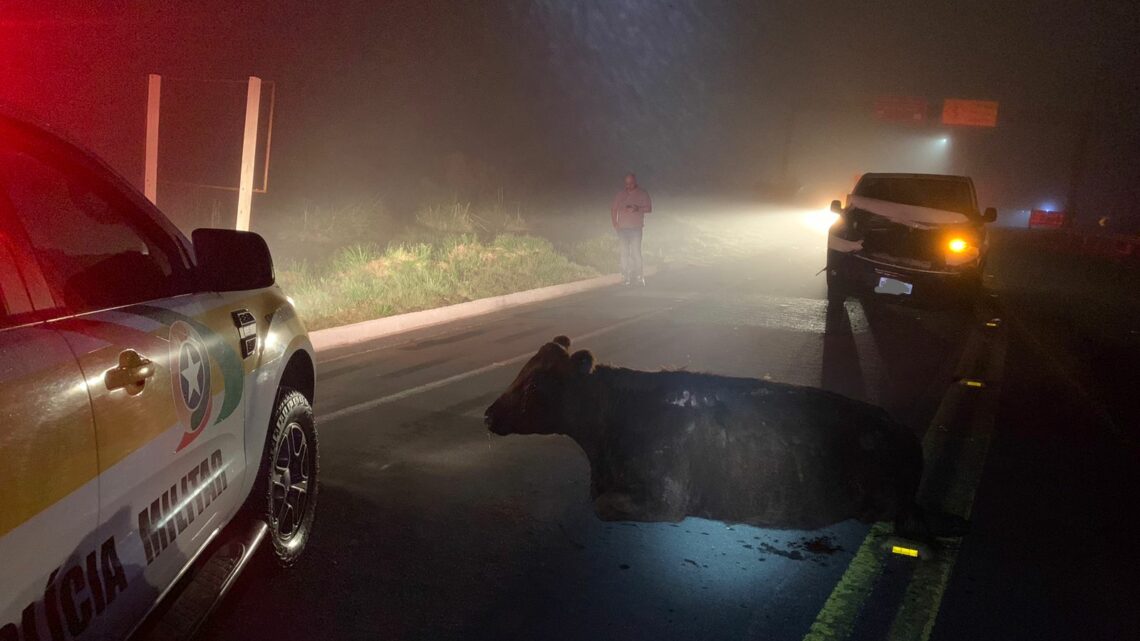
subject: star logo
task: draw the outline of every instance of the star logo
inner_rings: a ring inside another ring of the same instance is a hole
[[[193,343],[187,342],[181,346],[179,358],[179,368],[181,380],[181,388],[182,396],[188,407],[195,408],[201,403],[205,374],[200,350]]]
[[[184,429],[183,437],[176,451],[181,450],[196,438],[206,427],[211,416],[212,404],[211,373],[211,361],[204,342],[196,330],[184,321],[176,321],[170,327],[170,358],[171,384],[176,412]]]

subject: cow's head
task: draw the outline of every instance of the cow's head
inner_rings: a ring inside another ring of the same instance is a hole
[[[564,397],[571,383],[578,377],[588,375],[593,369],[593,357],[588,351],[582,350],[570,355],[570,339],[565,336],[557,336],[544,346],[527,362],[510,386],[485,412],[485,423],[490,431],[498,435],[517,434],[544,434],[557,433],[561,424]]]

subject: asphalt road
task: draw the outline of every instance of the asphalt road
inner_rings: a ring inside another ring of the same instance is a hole
[[[1002,399],[1007,327],[984,329],[993,301],[970,311],[857,299],[829,307],[821,274],[825,237],[794,212],[732,219],[749,251],[696,264],[672,263],[644,288],[612,288],[320,355],[316,408],[321,440],[321,486],[316,529],[304,559],[290,571],[249,570],[204,629],[201,637],[221,639],[590,639],[629,638],[677,639],[926,638],[933,627],[940,638],[987,638],[978,608],[1000,614],[993,600],[1032,559],[1007,560],[1001,577],[986,571],[990,543],[971,550],[971,535],[931,564],[877,552],[883,533],[853,521],[812,532],[762,529],[691,518],[677,524],[602,523],[588,503],[588,463],[572,440],[556,436],[489,437],[481,416],[530,355],[553,336],[566,333],[601,362],[646,369],[682,368],[822,387],[881,405],[923,439],[930,472],[922,493],[928,503],[969,514],[985,465]],[[1001,514],[1031,487],[994,499],[982,486],[977,495],[996,503],[973,515],[983,531],[1012,527]],[[823,536],[836,551],[813,551],[804,542]],[[960,376],[985,378],[986,389],[966,388]],[[944,601],[955,610],[950,624],[940,612]]]
[[[1135,639],[1140,623],[1135,604],[1140,600],[1140,554],[1136,550],[1136,506],[1140,505],[1140,362],[1140,268],[1125,263],[1054,252],[1046,234],[1009,232],[996,236],[991,266],[1009,330],[1009,346],[1000,405],[995,414],[997,429],[974,505],[974,528],[961,544],[960,558],[942,604],[934,639]]]

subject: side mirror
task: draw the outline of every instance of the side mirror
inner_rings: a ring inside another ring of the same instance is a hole
[[[842,203],[838,200],[832,200],[830,206],[830,210],[835,213],[839,214],[843,213]]]
[[[256,233],[222,229],[209,229],[204,228],[192,231],[192,241],[196,255],[199,286],[205,291],[238,291],[264,288],[274,285],[275,277],[271,254],[264,239]]]
[[[982,218],[983,222],[987,223],[991,223],[996,221],[997,215],[997,210],[993,207],[987,207],[984,211]]]

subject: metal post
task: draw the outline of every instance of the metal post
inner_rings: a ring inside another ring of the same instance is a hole
[[[250,218],[252,199],[258,125],[258,120],[260,105],[261,79],[252,75],[249,79],[246,105],[245,126],[242,150],[241,170],[239,186],[236,229],[244,231],[248,231],[250,227]]]
[[[157,74],[149,74],[146,122],[144,170],[144,195],[153,203],[157,203],[157,164],[160,106],[161,76]]]
[[[267,137],[265,147],[265,154],[262,184],[259,193],[267,193],[268,189],[268,177],[271,155],[271,147],[274,119],[275,97],[275,89],[276,83],[271,81],[269,86],[270,90],[270,99],[268,108]]]

